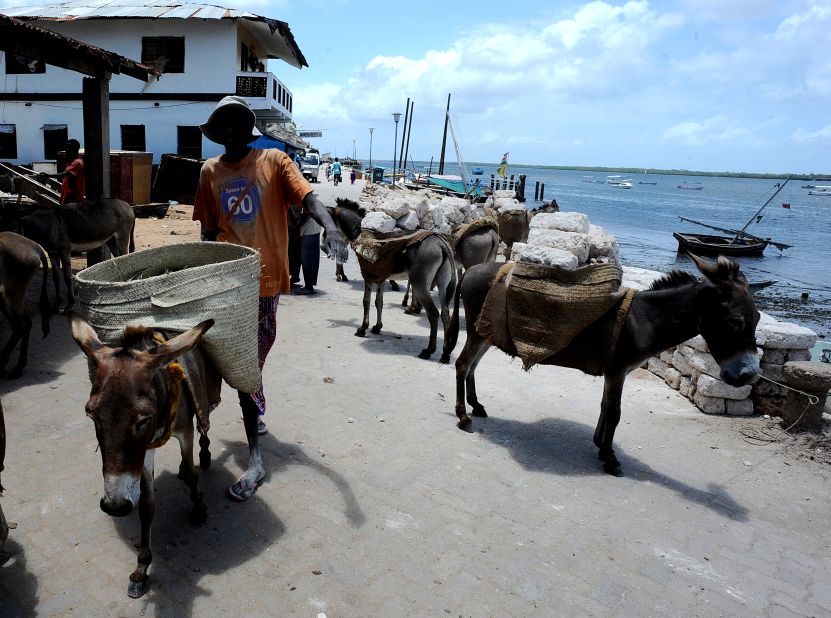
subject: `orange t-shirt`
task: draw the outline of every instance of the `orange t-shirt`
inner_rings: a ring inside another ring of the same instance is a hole
[[[199,220],[207,231],[217,231],[217,240],[243,245],[260,251],[262,269],[260,284],[260,296],[269,296],[290,291],[288,263],[288,230],[287,215],[289,206],[301,204],[304,197],[313,191],[311,185],[303,178],[294,162],[284,152],[274,149],[253,149],[238,163],[223,161],[220,155],[207,160],[202,166],[198,188],[194,202],[193,220]]]

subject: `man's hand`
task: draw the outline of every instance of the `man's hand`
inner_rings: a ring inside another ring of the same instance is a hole
[[[331,230],[327,230],[323,244],[323,248],[329,258],[334,259],[340,263],[346,263],[348,259],[348,248],[344,237],[340,230],[335,229]]]

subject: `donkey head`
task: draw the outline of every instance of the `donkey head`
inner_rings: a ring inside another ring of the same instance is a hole
[[[361,221],[366,214],[366,210],[356,202],[352,200],[344,198],[336,198],[336,206],[334,209],[330,208],[329,211],[336,224],[349,241],[353,241],[360,235],[361,229]]]
[[[126,329],[121,347],[109,347],[101,342],[92,327],[77,314],[70,314],[69,319],[72,336],[90,362],[93,381],[90,397],[85,407],[87,416],[93,420],[102,459],[105,494],[100,503],[101,509],[109,515],[122,516],[129,514],[137,503],[140,495],[140,481],[147,449],[154,436],[158,406],[154,375],[158,369],[196,346],[204,334],[213,324],[213,319],[202,322],[190,330],[160,344],[154,342],[152,329],[142,327]]]
[[[755,331],[760,315],[756,308],[746,279],[736,262],[721,256],[714,262],[689,254],[707,282],[696,298],[699,331],[707,342],[710,352],[719,364],[721,379],[733,386],[744,386],[759,373],[759,362],[755,340]]]

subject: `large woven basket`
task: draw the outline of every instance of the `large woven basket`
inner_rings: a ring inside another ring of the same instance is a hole
[[[78,312],[89,322],[103,342],[114,345],[118,342],[126,326],[147,326],[173,331],[185,332],[203,320],[211,318],[216,322],[202,339],[202,344],[226,382],[234,388],[246,392],[254,392],[259,388],[261,378],[258,363],[258,325],[260,265],[259,256],[255,250],[235,244],[215,242],[190,242],[144,250],[102,262],[81,271],[74,278]]]

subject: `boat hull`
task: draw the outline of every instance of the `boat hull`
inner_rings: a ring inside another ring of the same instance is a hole
[[[674,232],[673,236],[678,240],[679,251],[687,251],[699,255],[713,256],[717,255],[734,256],[761,256],[768,245],[770,241],[758,241],[746,239],[735,239],[731,236],[704,235],[700,234]]]

